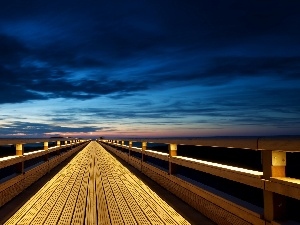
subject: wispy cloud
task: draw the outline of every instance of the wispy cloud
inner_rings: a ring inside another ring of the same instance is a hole
[[[232,0],[224,1],[192,1],[188,4],[178,1],[155,1],[107,2],[97,1],[86,3],[68,0],[43,2],[32,0],[19,2],[17,8],[14,2],[4,3],[0,10],[0,107],[0,117],[3,128],[1,136],[16,133],[29,135],[35,133],[50,134],[57,132],[102,132],[123,134],[130,130],[142,130],[148,134],[159,129],[163,132],[174,132],[177,128],[190,134],[201,135],[204,128],[228,131],[248,129],[248,133],[263,126],[270,130],[275,129],[279,132],[300,132],[299,126],[300,58],[299,32],[300,18],[298,10],[300,3],[276,0],[271,4],[257,0],[240,3]]]

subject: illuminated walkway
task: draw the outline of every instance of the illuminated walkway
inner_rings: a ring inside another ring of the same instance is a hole
[[[136,176],[132,173],[102,147],[96,142],[91,142],[88,146],[74,157],[66,166],[49,181],[4,224],[93,224],[191,224],[177,212]]]

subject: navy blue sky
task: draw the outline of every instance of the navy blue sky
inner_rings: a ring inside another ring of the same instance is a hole
[[[78,1],[54,0],[50,1],[22,0],[1,1],[0,14],[0,137],[17,136],[48,136],[61,135],[84,136],[209,136],[222,135],[300,135],[300,2],[295,0],[288,1],[268,0],[237,1],[233,0],[191,1],[150,0],[112,1]]]

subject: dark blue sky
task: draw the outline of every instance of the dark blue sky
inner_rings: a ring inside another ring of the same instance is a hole
[[[300,0],[258,0],[244,1],[236,0],[210,1],[140,0],[120,1],[11,0],[1,2],[0,13],[0,137],[29,135],[33,136],[45,135],[102,136],[182,136],[249,135],[300,135]]]

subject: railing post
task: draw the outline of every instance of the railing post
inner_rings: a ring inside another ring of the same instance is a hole
[[[46,155],[45,153],[44,160],[47,161],[49,160],[48,147],[48,142],[44,142],[44,150],[48,152],[47,153]]]
[[[129,141],[129,158],[131,156],[132,142],[133,141]]]
[[[143,163],[146,162],[146,155],[144,154],[147,147],[147,142],[142,142],[142,155],[141,168],[141,172],[143,168]]]
[[[48,150],[48,142],[44,142],[44,150]]]
[[[24,151],[23,144],[16,144],[16,155],[21,156],[25,155],[24,154]]]
[[[61,145],[59,140],[58,142],[57,140],[56,145],[57,147],[60,148]],[[59,148],[57,151],[58,156],[60,154],[60,150]]]
[[[24,148],[23,144],[16,144],[16,155],[19,156],[24,156]],[[23,174],[24,172],[24,161],[21,162],[16,164],[16,172],[19,173]]]
[[[263,150],[262,152],[263,174],[264,179],[268,180],[272,177],[285,177],[286,157],[286,152],[279,151]],[[265,190],[263,191],[264,197],[264,219],[270,222],[276,219],[281,219],[285,217],[286,211],[286,200],[285,196],[272,192]]]
[[[147,146],[147,142],[142,142],[142,162],[145,162],[146,160],[146,155],[144,153],[145,149],[146,151]]]
[[[177,156],[177,144],[169,144],[169,174],[171,175],[176,173],[176,169],[177,165],[171,162],[170,159],[171,158],[175,156]]]

